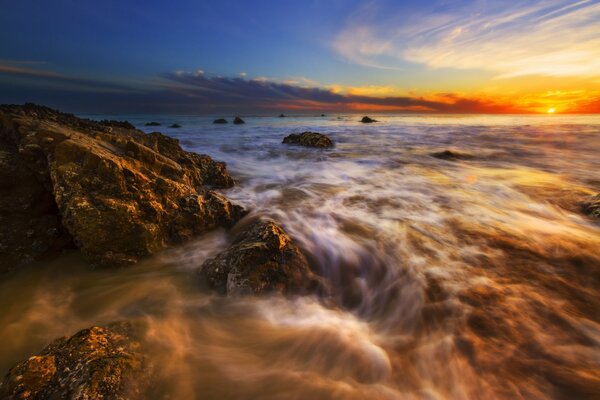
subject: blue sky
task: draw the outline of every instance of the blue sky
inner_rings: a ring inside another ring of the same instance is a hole
[[[233,106],[247,111],[294,110],[368,110],[370,105],[380,111],[498,112],[539,111],[548,107],[594,109],[600,90],[600,2],[596,1],[442,1],[418,2],[377,0],[367,1],[336,0],[328,1],[109,1],[99,2],[62,0],[53,2],[24,0],[4,4],[0,19],[0,102],[38,101],[75,111],[133,111],[205,113],[228,108],[227,97]],[[252,102],[253,89],[276,91]],[[209,93],[216,93],[219,101],[211,103]],[[455,111],[445,105],[457,103]],[[475,106],[465,109],[465,101]]]

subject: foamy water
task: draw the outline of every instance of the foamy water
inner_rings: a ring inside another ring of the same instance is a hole
[[[227,232],[216,231],[179,248],[171,249],[126,271],[90,271],[76,253],[44,265],[31,266],[0,284],[0,365],[2,369],[40,349],[52,339],[89,326],[125,318],[134,319],[145,327],[144,342],[158,372],[153,398],[217,399],[433,399],[598,398],[600,391],[600,224],[580,214],[579,202],[600,190],[600,116],[526,116],[377,116],[381,123],[361,125],[356,114],[324,117],[269,118],[248,116],[246,125],[213,125],[207,117],[118,116],[140,126],[151,120],[184,125],[181,129],[157,128],[179,139],[184,148],[225,160],[238,185],[224,193],[256,215],[276,218],[305,250],[315,271],[330,281],[332,291],[326,298],[222,298],[201,289],[192,272],[208,257],[228,246]],[[281,145],[284,135],[309,130],[327,133],[336,143],[335,149],[323,150]],[[471,155],[467,160],[450,161],[434,158],[431,153],[448,149]]]

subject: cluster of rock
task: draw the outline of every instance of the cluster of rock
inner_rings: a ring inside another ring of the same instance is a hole
[[[334,146],[333,141],[327,136],[319,133],[313,132],[304,132],[299,134],[291,134],[287,136],[283,139],[283,144],[288,144],[301,145],[307,147],[326,148],[330,148]]]
[[[229,122],[227,120],[223,118],[220,118],[213,121],[213,124],[225,124]],[[236,116],[233,121],[233,124],[244,124],[245,122],[244,120],[237,116]]]

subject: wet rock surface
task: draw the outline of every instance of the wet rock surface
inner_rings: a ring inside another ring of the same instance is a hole
[[[0,216],[5,223],[0,224],[0,264],[3,270],[11,269],[22,262],[41,257],[75,244],[94,262],[101,265],[116,265],[132,263],[168,245],[180,242],[217,227],[231,225],[241,217],[242,209],[210,189],[231,187],[233,183],[224,163],[217,162],[208,156],[187,152],[181,149],[177,140],[158,133],[146,134],[138,130],[123,128],[120,122],[112,125],[83,119],[35,105],[13,106],[0,106],[0,163],[4,167],[0,173]]]
[[[467,160],[474,158],[471,154],[460,152],[453,150],[443,150],[445,151],[436,152],[431,154],[432,157],[436,158],[450,161]]]
[[[595,218],[599,218],[600,220],[600,194],[596,194],[598,195],[594,196],[587,201],[583,203],[582,207],[584,212],[590,216]]]
[[[140,399],[149,382],[150,368],[148,361],[140,351],[140,345],[133,337],[133,327],[127,323],[116,323],[106,327],[94,327],[83,330],[70,337],[61,338],[56,340],[39,353],[17,364],[9,370],[0,386],[0,398],[8,400],[26,399],[31,400],[62,399],[76,400],[93,399]]]
[[[304,132],[299,134],[291,134],[287,136],[283,139],[283,144],[290,144],[299,145],[307,147],[326,148],[330,148],[334,146],[333,141],[327,136],[319,133],[313,132]]]
[[[270,220],[258,220],[253,222],[237,235],[230,247],[213,258],[208,260],[197,271],[210,287],[228,295],[247,294],[262,294],[272,292],[278,292],[287,294],[311,292],[320,289],[321,285],[320,279],[311,270],[306,258],[280,225]]]

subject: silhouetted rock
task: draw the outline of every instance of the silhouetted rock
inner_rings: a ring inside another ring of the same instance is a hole
[[[445,150],[440,152],[432,153],[431,156],[436,158],[451,161],[464,160],[471,159],[474,157],[473,156],[469,154],[451,150]]]
[[[181,125],[176,123],[175,123],[171,125],[170,124],[170,128],[181,128]]]
[[[300,145],[308,147],[327,148],[333,147],[334,145],[333,141],[327,136],[319,133],[313,132],[304,132],[300,134],[291,134],[287,136],[283,139],[283,144],[291,144]]]
[[[600,194],[596,194],[598,195],[592,197],[588,201],[583,204],[583,211],[590,216],[596,218],[600,218]]]
[[[311,270],[305,257],[282,228],[274,222],[269,220],[259,220],[252,223],[237,236],[230,247],[213,258],[208,260],[199,268],[198,272],[205,280],[209,286],[223,293],[232,294],[260,294],[269,292],[296,293],[314,291],[320,287],[320,280]]]
[[[217,227],[232,225],[242,215],[242,209],[210,189],[231,187],[233,183],[224,163],[214,161],[208,156],[183,151],[177,140],[158,133],[146,134],[138,130],[106,126],[98,122],[84,120],[43,107],[27,105],[23,106],[0,106],[0,190],[1,242],[4,247],[0,253],[0,264],[4,270],[75,244],[95,263],[109,265],[132,263],[171,244],[178,243]]]
[[[132,338],[132,327],[127,322],[103,327],[94,327],[83,330],[70,337],[56,340],[39,353],[19,363],[9,370],[0,386],[0,398],[8,400],[26,399],[31,400],[60,399],[78,400],[91,399],[142,399],[144,391],[149,384],[150,368],[148,361],[140,352],[140,344]]]
[[[144,126],[159,126],[162,124],[158,122],[148,122],[144,124],[146,125]]]
[[[227,120],[223,118],[219,118],[221,119],[217,119],[213,121],[213,124],[226,124],[227,122]]]
[[[280,114],[279,117],[281,118],[286,117],[284,114]]]
[[[245,122],[244,120],[239,117],[236,116],[233,122],[235,124],[244,124]]]
[[[361,120],[362,123],[371,123],[378,122],[378,121],[367,116],[364,116]]]

